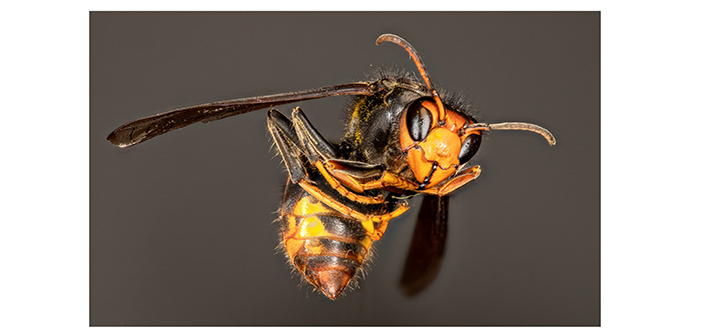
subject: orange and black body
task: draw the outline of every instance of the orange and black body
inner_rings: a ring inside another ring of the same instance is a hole
[[[357,220],[344,216],[308,193],[297,184],[287,182],[280,211],[281,221],[281,246],[287,255],[290,262],[308,282],[320,290],[327,296],[333,299],[337,298],[343,290],[361,269],[364,262],[370,253],[372,241],[363,227]]]
[[[291,263],[307,281],[332,299],[336,299],[361,271],[365,261],[370,257],[373,243],[377,238],[370,235],[359,220],[348,216],[334,209],[310,194],[299,185],[288,180],[286,185],[280,212],[280,222],[281,247]],[[359,204],[343,197],[327,185],[324,189],[329,192],[325,197],[331,197],[349,207],[367,214],[384,214],[396,209],[393,201],[372,205]],[[390,219],[374,224],[381,237]],[[317,180],[324,186],[325,182],[318,176]]]
[[[294,110],[290,118],[273,109],[268,112],[268,129],[287,168],[288,178],[280,211],[281,231],[281,244],[291,263],[307,281],[332,299],[336,299],[358,274],[371,252],[372,244],[383,236],[390,220],[400,215],[408,209],[407,199],[420,194],[427,195],[421,209],[410,254],[401,283],[406,293],[413,294],[426,287],[436,273],[442,256],[445,241],[448,205],[447,195],[480,176],[481,168],[467,164],[479,149],[484,130],[525,130],[539,133],[553,146],[556,140],[549,131],[537,125],[518,122],[491,124],[478,123],[467,105],[435,88],[419,55],[409,43],[396,35],[384,34],[375,43],[391,42],[403,47],[410,55],[418,69],[421,79],[399,72],[381,72],[371,81],[329,86],[309,90],[224,101],[183,108],[130,122],[114,130],[107,139],[117,146],[128,147],[173,130],[198,122],[208,122],[252,111],[300,101],[340,95],[354,96],[348,111],[346,135],[337,143],[329,142],[310,122],[299,107]],[[416,248],[430,251],[417,253]]]
[[[350,160],[361,161],[383,166],[386,171],[417,184],[417,188],[402,189],[402,193],[421,191],[447,179],[461,165],[466,163],[478,150],[481,142],[481,132],[477,130],[461,133],[462,139],[441,149],[453,152],[443,157],[451,156],[454,161],[435,163],[436,158],[425,159],[421,154],[429,154],[421,147],[424,143],[432,144],[431,135],[439,132],[450,133],[443,130],[429,131],[432,122],[421,123],[427,121],[429,114],[421,115],[426,109],[423,104],[431,105],[434,101],[431,97],[431,90],[416,79],[407,74],[386,71],[379,74],[378,85],[383,84],[384,90],[373,96],[362,96],[357,98],[348,114],[347,131],[342,143],[351,150]],[[455,131],[455,139],[460,138],[457,134],[463,126],[477,122],[470,114],[467,105],[456,98],[440,95],[445,109],[451,117],[450,122]],[[410,159],[417,161],[417,171],[426,170],[422,173],[414,172]],[[447,134],[438,134],[444,138]]]
[[[308,159],[300,148],[305,146],[302,142],[304,137],[298,134],[293,125],[294,121],[305,123],[304,133],[313,133],[315,137],[322,137],[304,118],[301,111],[296,111],[292,121],[277,111],[273,110],[269,112],[268,127],[290,173],[286,185],[280,210],[281,236],[281,247],[291,263],[307,281],[325,294],[329,298],[336,299],[361,270],[364,262],[371,252],[373,242],[381,238],[390,220],[406,210],[405,202],[394,198],[391,193],[381,190],[370,190],[364,193],[342,192],[333,186]],[[327,149],[342,157],[339,146],[329,143],[319,138]]]

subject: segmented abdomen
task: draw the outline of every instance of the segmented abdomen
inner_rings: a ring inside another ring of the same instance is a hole
[[[281,209],[281,239],[289,260],[306,279],[327,296],[333,299],[337,298],[359,271],[370,251],[372,241],[359,221],[347,217],[326,205],[308,193],[298,185],[288,182]]]

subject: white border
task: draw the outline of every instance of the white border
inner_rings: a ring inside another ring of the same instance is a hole
[[[358,3],[350,10],[602,10],[602,328],[441,328],[440,333],[505,334],[596,334],[615,335],[649,332],[660,334],[700,334],[702,292],[700,288],[701,224],[698,212],[701,186],[697,163],[702,146],[696,127],[701,124],[700,100],[702,71],[699,48],[701,26],[696,9],[676,0],[657,3],[627,2],[572,2],[536,1],[464,2],[443,6],[441,2],[403,1],[403,8],[396,8],[397,1],[387,5]],[[229,1],[200,1],[196,4],[139,0],[94,3],[63,1],[32,2],[15,8],[5,6],[1,26],[3,50],[3,94],[2,133],[3,139],[2,228],[0,252],[2,259],[2,332],[22,327],[29,334],[69,331],[72,335],[139,333],[190,334],[259,333],[259,328],[137,328],[89,328],[88,238],[89,194],[88,122],[89,112],[89,10],[339,10],[327,2],[259,2],[242,6]],[[387,327],[356,330],[365,333],[388,333]],[[285,333],[310,333],[306,328],[293,328]],[[323,334],[329,330],[317,328],[310,331]]]

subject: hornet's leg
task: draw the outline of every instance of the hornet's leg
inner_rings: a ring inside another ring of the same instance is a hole
[[[433,187],[428,189],[422,192],[430,194],[434,194],[440,196],[445,196],[456,190],[471,181],[475,179],[480,175],[481,171],[480,166],[473,166],[471,167],[464,163],[458,170],[455,174],[444,183],[442,185]]]
[[[282,157],[288,171],[292,183],[298,183],[303,179],[308,180],[304,165],[300,157],[303,153],[301,149],[291,121],[284,115],[275,109],[271,109],[268,114],[267,122],[269,131],[273,137],[275,143],[279,152]]]
[[[364,203],[364,199],[376,200],[376,198],[351,193],[343,187],[341,191],[333,186],[333,182],[340,183],[332,177],[314,178],[309,177],[315,175],[314,168],[306,164],[304,160],[305,154],[301,149],[307,140],[299,140],[289,119],[276,110],[270,110],[268,117],[268,127],[281,154],[288,170],[291,182],[299,185],[311,195],[326,205],[346,216],[361,222],[371,238],[376,240],[381,237],[389,220],[405,212],[409,208],[403,201],[392,211],[378,215],[366,214],[353,209],[345,203],[349,201]],[[320,185],[326,182],[349,200],[339,199],[321,190]],[[385,199],[381,198],[379,203],[383,203]],[[349,193],[350,197],[343,192]],[[324,171],[319,171],[321,175]],[[375,228],[377,222],[378,228]]]
[[[366,189],[379,189],[391,187],[406,190],[419,192],[432,195],[445,196],[456,190],[479,176],[481,171],[480,166],[475,166],[471,167],[466,164],[460,167],[456,173],[444,183],[424,190],[418,190],[419,184],[415,182],[411,181],[389,172],[384,172],[381,177],[377,180],[360,185]]]

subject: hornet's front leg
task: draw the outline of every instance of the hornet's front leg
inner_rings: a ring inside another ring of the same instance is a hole
[[[423,190],[424,193],[442,196],[446,196],[454,191],[475,179],[481,174],[481,168],[477,165],[472,167],[466,164],[460,166],[456,173],[442,184]]]

